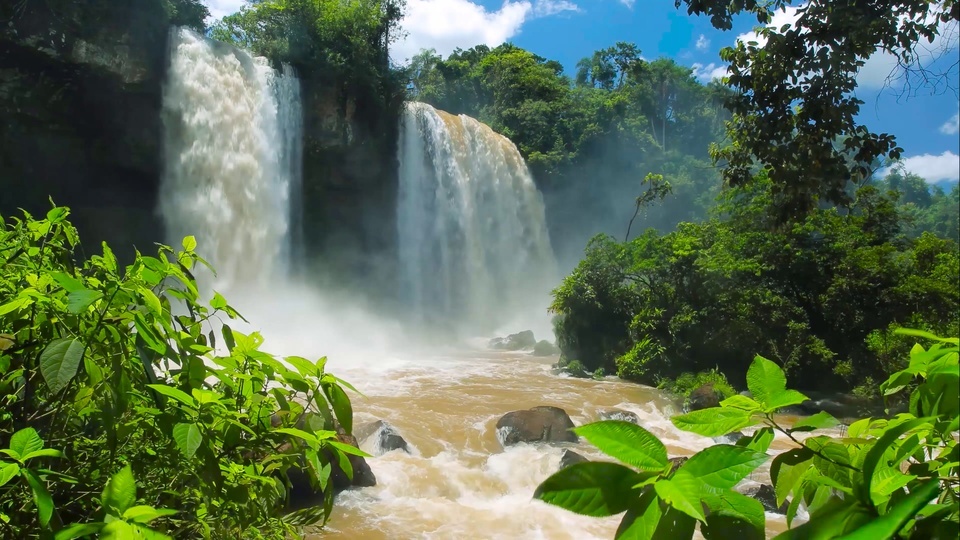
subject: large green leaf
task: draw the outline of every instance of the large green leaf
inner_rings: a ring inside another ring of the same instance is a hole
[[[804,474],[813,465],[813,454],[807,447],[803,447],[786,451],[776,456],[771,464],[770,475],[773,481],[778,506],[782,505],[791,491],[795,488]]]
[[[271,431],[274,433],[284,434],[298,438],[304,441],[314,450],[319,450],[320,442],[316,435],[307,432],[296,428],[277,428]]]
[[[112,514],[119,517],[136,502],[136,484],[130,466],[127,465],[109,479],[102,493],[102,501],[105,507],[110,508]]]
[[[319,375],[319,370],[315,364],[304,358],[297,356],[288,356],[283,359],[290,364],[304,377],[314,377]]]
[[[691,482],[689,478],[679,478],[675,477],[672,479],[664,479],[657,481],[654,485],[657,495],[668,504],[675,509],[699,521],[704,521],[705,517],[702,509],[700,492],[697,488],[696,484]]]
[[[618,420],[609,420],[584,425],[574,429],[575,433],[585,438],[606,454],[623,462],[643,470],[662,470],[667,466],[668,460],[666,448],[658,438],[643,428],[632,423]]]
[[[68,303],[68,311],[75,314],[81,313],[94,302],[102,298],[103,294],[99,291],[84,289],[82,290],[69,292],[67,297]]]
[[[347,433],[352,433],[353,414],[351,402],[349,398],[341,387],[336,382],[323,385],[325,393],[331,404],[337,420]]]
[[[625,514],[615,534],[615,540],[652,540],[655,536],[662,514],[658,497],[653,489],[647,489],[640,497],[635,505],[631,505]]]
[[[770,400],[767,404],[767,411],[775,411],[775,410],[803,403],[809,399],[805,394],[795,390],[785,390],[777,394],[770,396]]]
[[[934,479],[925,483],[911,492],[909,496],[901,501],[891,509],[887,514],[869,521],[852,532],[840,538],[839,540],[872,540],[894,538],[907,522],[914,518],[922,508],[928,504],[937,494],[940,490],[940,484],[938,479]]]
[[[157,509],[148,505],[139,505],[128,508],[123,514],[123,519],[129,521],[139,523],[147,523],[160,517],[174,515],[178,512],[171,509]]]
[[[864,503],[871,504],[871,497],[872,485],[874,474],[883,456],[886,452],[902,435],[911,430],[921,426],[928,422],[926,419],[918,418],[903,422],[888,428],[866,454],[862,468],[863,474],[862,490],[857,494]]]
[[[193,408],[197,408],[196,400],[193,397],[178,389],[164,384],[148,384],[147,386],[160,394]]]
[[[764,427],[757,430],[753,435],[748,437],[746,436],[742,437],[736,442],[736,446],[746,447],[757,452],[765,453],[769,448],[774,438],[774,433],[772,427]]]
[[[775,363],[758,355],[754,359],[747,371],[747,385],[755,400],[765,405],[769,406],[774,397],[786,391],[786,378],[782,369]]]
[[[956,345],[960,345],[960,338],[946,338],[940,337],[928,332],[920,330],[905,328],[899,328],[894,331],[896,334],[913,336],[949,343]]]
[[[708,437],[715,437],[725,435],[753,424],[752,413],[748,411],[734,408],[718,408],[701,409],[682,415],[672,417],[671,422],[679,429]]]
[[[9,450],[15,455],[11,456],[18,460],[22,460],[24,456],[43,448],[44,443],[35,429],[30,427],[16,431],[10,439]]]
[[[31,489],[35,505],[37,509],[39,522],[42,527],[46,528],[50,521],[54,510],[54,502],[43,481],[30,469],[24,468],[20,470],[27,481]]]
[[[776,536],[774,540],[832,540],[870,520],[872,515],[855,500],[846,500],[834,497],[821,507],[813,512],[809,521],[799,526],[788,530]],[[877,537],[872,540],[877,540],[882,537]]]
[[[51,393],[57,393],[68,384],[76,374],[83,357],[85,347],[83,343],[74,338],[62,338],[49,343],[40,356],[40,371]]]
[[[94,523],[73,524],[66,527],[57,532],[54,536],[54,540],[73,540],[77,538],[88,537],[96,534],[104,527],[104,523],[100,522],[92,522]]]
[[[634,471],[619,464],[602,462],[586,462],[575,464],[559,471],[548,478],[538,486],[533,497],[576,513],[597,517],[611,516],[627,510],[633,500],[639,497],[640,492],[630,488],[640,480],[640,476]]]
[[[750,497],[731,491],[724,491],[718,494],[707,495],[704,499],[711,512],[701,530],[707,540],[724,540],[728,539],[751,540],[764,540],[765,517],[763,505],[758,501]]]
[[[838,425],[839,421],[831,415],[823,410],[811,416],[803,419],[795,423],[789,431],[792,432],[803,432],[832,427]]]
[[[4,486],[8,482],[13,478],[17,476],[20,472],[20,466],[16,463],[4,463],[0,468],[0,487]]]
[[[201,431],[197,425],[193,423],[179,423],[173,427],[173,437],[178,448],[188,460],[193,457],[202,442],[203,438]]]
[[[354,446],[336,441],[332,440],[328,440],[324,443],[346,454],[348,454],[366,458],[373,457],[362,450]]]
[[[755,451],[749,448],[725,444],[713,446],[699,452],[689,459],[677,470],[675,477],[686,475],[696,479],[711,487],[723,490],[732,488],[768,459],[765,453]]]

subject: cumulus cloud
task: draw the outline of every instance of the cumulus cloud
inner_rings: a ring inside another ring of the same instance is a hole
[[[246,0],[204,0],[204,4],[208,7],[212,19],[219,19],[226,15],[229,15],[240,10],[241,7],[246,4]]]
[[[913,156],[903,159],[894,168],[900,167],[923,178],[929,182],[952,181],[960,180],[960,156],[950,151],[946,151],[939,155],[927,154]],[[880,172],[885,175],[890,169]]]
[[[704,34],[700,34],[700,35],[695,44],[695,47],[697,50],[704,51],[708,49],[710,45],[711,41]]]
[[[570,0],[506,0],[498,10],[490,10],[469,0],[408,0],[404,17],[400,24],[407,36],[391,47],[391,56],[396,61],[405,62],[423,49],[435,49],[438,54],[445,56],[457,48],[466,48],[481,44],[492,46],[500,45],[519,33],[523,24],[533,18],[550,16],[565,12],[577,12],[581,9]]]
[[[699,63],[694,63],[691,67],[694,77],[703,83],[707,83],[715,79],[720,79],[728,74],[728,68],[726,65],[718,64],[712,62],[706,65]]]
[[[946,135],[954,135],[960,132],[960,111],[951,118],[940,127],[939,131]]]

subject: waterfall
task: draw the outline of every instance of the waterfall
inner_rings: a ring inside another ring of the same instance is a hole
[[[171,37],[170,65],[163,95],[165,168],[160,197],[160,210],[166,225],[168,241],[177,247],[184,235],[196,235],[199,253],[218,270],[214,286],[221,289],[261,285],[288,272],[291,259],[297,252],[301,169],[301,118],[299,82],[288,66],[278,75],[264,58],[254,57],[244,51],[206,39],[186,29],[175,29]]]
[[[399,173],[398,222],[401,296],[410,315],[416,323],[476,335],[500,329],[517,313],[532,313],[544,320],[549,289],[556,284],[555,264],[545,223],[544,204],[526,165],[513,142],[480,122],[464,115],[454,116],[422,103],[407,103],[403,112],[399,148]]]

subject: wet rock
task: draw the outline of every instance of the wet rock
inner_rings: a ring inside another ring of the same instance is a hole
[[[378,456],[394,450],[401,450],[407,453],[411,453],[406,441],[392,425],[382,420],[377,420],[354,428],[354,434],[361,443],[365,442],[369,439],[373,438],[374,454]]]
[[[760,502],[766,511],[785,515],[789,506],[789,501],[785,500],[783,504],[778,507],[776,503],[776,496],[774,488],[768,484],[760,484],[758,485],[750,485],[738,490],[745,495],[753,498]]]
[[[598,413],[600,420],[617,420],[624,421],[639,425],[639,418],[635,413],[620,409],[613,408],[601,410]]]
[[[566,468],[575,464],[589,461],[588,459],[581,455],[577,453],[570,450],[566,449],[561,456],[559,468],[561,470]]]
[[[340,466],[338,457],[331,450],[324,450],[325,454],[332,467],[330,480],[335,495],[351,487],[371,487],[376,485],[376,477],[364,458],[359,456],[348,455],[348,460],[353,470],[351,479]],[[296,510],[319,505],[323,503],[324,493],[310,484],[309,476],[305,471],[305,462],[302,469],[291,468],[287,472],[287,476],[291,484],[291,492],[288,510]],[[347,434],[338,424],[337,428],[337,441],[359,448],[358,440],[354,436]]]
[[[723,398],[722,394],[714,388],[713,383],[707,383],[692,391],[688,398],[688,407],[690,411],[693,411],[720,406],[720,402]]]
[[[503,446],[508,446],[523,442],[529,443],[536,442],[578,442],[578,437],[571,431],[575,426],[566,412],[561,408],[550,406],[539,406],[526,410],[512,411],[500,418],[496,425],[498,438]]]
[[[495,338],[489,341],[489,347],[494,349],[512,351],[534,348],[537,343],[532,331],[527,330],[518,333],[509,335],[504,338]]]
[[[736,431],[731,433],[713,438],[714,441],[721,444],[736,444],[739,439],[745,436],[741,431]]]
[[[550,342],[545,340],[541,340],[535,344],[532,353],[533,356],[542,357],[560,355],[560,350],[557,346]]]
[[[672,470],[676,470],[686,462],[690,458],[685,456],[678,457],[674,457],[667,460],[672,464]]]

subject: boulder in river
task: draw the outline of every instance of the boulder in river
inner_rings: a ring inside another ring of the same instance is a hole
[[[532,355],[540,357],[554,356],[560,354],[560,349],[552,343],[546,340],[537,341],[533,348]]]
[[[378,456],[394,450],[401,450],[407,453],[411,453],[406,441],[392,425],[382,420],[377,420],[354,428],[354,434],[361,443],[365,442],[369,439],[373,439],[374,455]]]
[[[501,350],[514,351],[534,348],[537,343],[533,333],[530,329],[515,334],[511,334],[504,338],[495,338],[489,341],[489,346],[494,349]]]
[[[690,411],[693,411],[720,406],[720,402],[724,396],[716,389],[712,383],[708,383],[699,387],[691,392],[688,398],[688,407]]]
[[[571,466],[575,464],[589,461],[588,459],[581,455],[566,448],[561,456],[559,467],[561,470]]]
[[[338,458],[331,450],[324,450],[325,454],[331,465],[331,474],[330,478],[334,494],[339,493],[351,487],[371,487],[376,485],[376,478],[372,470],[363,457],[352,455],[347,456],[352,469],[352,478],[340,467]],[[324,499],[324,492],[313,488],[309,480],[309,476],[301,469],[290,468],[286,473],[291,484],[289,510],[296,510],[322,504]],[[359,444],[354,436],[347,434],[338,424],[336,441],[359,448]]]
[[[760,484],[758,485],[750,485],[738,490],[744,495],[754,498],[761,503],[766,511],[785,515],[790,503],[786,501],[778,507],[776,503],[777,499],[774,488],[768,484]]]
[[[624,421],[639,425],[639,419],[638,415],[632,412],[615,408],[605,409],[599,411],[598,414],[600,420],[617,420]]]
[[[509,412],[499,419],[496,425],[498,438],[503,446],[508,446],[523,442],[527,443],[536,442],[577,442],[579,437],[571,431],[575,426],[567,413],[561,408],[550,406],[539,406],[530,409]]]

